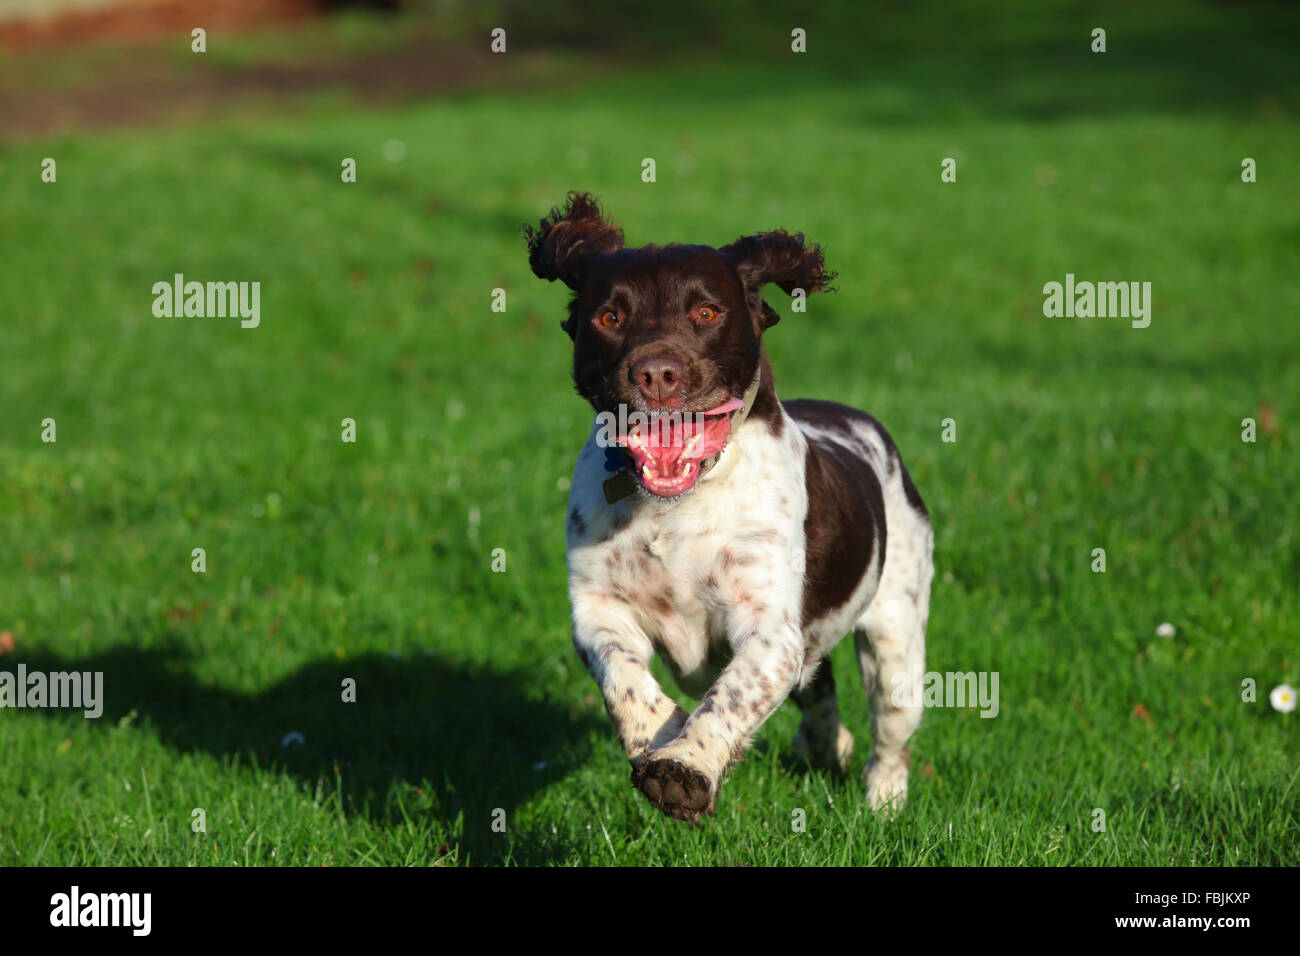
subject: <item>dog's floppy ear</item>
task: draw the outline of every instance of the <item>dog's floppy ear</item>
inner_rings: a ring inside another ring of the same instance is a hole
[[[821,246],[807,244],[801,232],[791,235],[782,229],[743,237],[719,250],[733,260],[738,272],[748,291],[757,298],[757,290],[765,284],[774,283],[791,296],[795,289],[802,289],[805,294],[833,290],[829,283],[836,277],[836,273],[826,271]],[[777,313],[759,299],[764,327],[774,325],[778,319]]]
[[[621,250],[624,243],[622,231],[618,226],[605,220],[594,198],[588,193],[573,192],[568,195],[566,209],[553,208],[540,222],[537,228],[525,225],[523,233],[528,245],[530,265],[537,276],[550,281],[558,279],[575,291],[581,286],[587,264],[593,255]]]

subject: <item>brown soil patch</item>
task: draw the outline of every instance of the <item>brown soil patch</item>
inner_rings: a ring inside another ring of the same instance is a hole
[[[432,40],[415,40],[396,50],[292,66],[261,65],[237,70],[200,66],[179,74],[167,57],[142,57],[122,65],[93,84],[63,89],[28,89],[0,87],[0,115],[6,117],[0,140],[49,136],[73,130],[156,124],[161,121],[197,120],[242,106],[274,103],[325,90],[338,90],[367,102],[389,102],[499,83],[508,87],[519,73],[488,52],[441,46]]]
[[[252,108],[286,109],[306,95],[336,92],[361,102],[382,104],[472,89],[533,89],[565,82],[548,52],[493,54],[486,39],[471,45],[435,35],[432,24],[394,17],[391,33],[377,34],[364,49],[342,49],[331,38],[320,16],[330,4],[312,0],[131,0],[108,8],[68,12],[52,18],[0,23],[0,44],[20,51],[0,64],[0,142],[49,137],[76,131],[200,121],[220,114]],[[266,56],[246,62],[212,54],[214,44],[238,31],[268,29],[289,30],[277,61]],[[190,53],[190,31],[197,25],[207,29],[208,54]]]
[[[69,9],[49,14],[0,22],[0,47],[12,51],[23,51],[54,46],[77,46],[96,43],[137,43],[168,35],[186,38],[195,27],[202,27],[210,33],[231,33],[269,24],[307,20],[321,15],[325,6],[317,0],[207,0],[197,3],[192,0],[123,0],[110,6],[85,9]]]

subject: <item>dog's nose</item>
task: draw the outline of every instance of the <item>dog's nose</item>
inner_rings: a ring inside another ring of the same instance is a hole
[[[683,371],[682,364],[676,360],[665,356],[642,359],[633,365],[630,372],[631,379],[648,399],[665,405],[678,397]]]

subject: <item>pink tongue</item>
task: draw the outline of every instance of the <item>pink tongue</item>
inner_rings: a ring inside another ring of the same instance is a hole
[[[733,397],[715,408],[706,411],[701,414],[708,416],[724,414],[743,407],[743,403],[741,399]]]
[[[717,406],[702,413],[688,413],[678,420],[660,420],[634,429],[624,440],[639,469],[648,461],[657,475],[666,477],[685,465],[681,459],[698,461],[715,454],[723,448],[730,431],[730,419],[724,416],[743,406],[743,401],[734,397]],[[719,416],[710,421],[700,422],[704,416]]]

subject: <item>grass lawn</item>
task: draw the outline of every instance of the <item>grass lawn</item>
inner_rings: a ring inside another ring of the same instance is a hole
[[[1277,22],[1204,6],[1182,19],[1162,8],[1131,28],[1117,6],[1105,56],[1088,53],[1089,22],[1059,7],[993,36],[974,19],[938,28],[924,5],[857,39],[812,31],[807,61],[789,53],[786,25],[766,47],[618,68],[594,83],[478,94],[379,109],[323,97],[290,112],[10,144],[0,152],[0,628],[17,642],[0,669],[103,671],[104,714],[0,709],[0,864],[694,864],[1035,865],[1293,864],[1300,841],[1300,717],[1268,706],[1272,686],[1300,683],[1300,367],[1299,68],[1286,60]],[[830,397],[868,410],[890,428],[935,519],[937,565],[928,640],[930,670],[999,672],[1000,713],[932,708],[914,739],[910,805],[891,823],[868,813],[857,776],[869,752],[869,716],[848,641],[831,658],[857,751],[853,779],[797,769],[787,753],[798,711],[783,704],[721,791],[717,815],[700,831],[665,819],[636,792],[603,707],[569,640],[563,545],[568,478],[591,417],[568,383],[569,341],[558,327],[565,290],[532,278],[518,229],[575,187],[595,191],[634,244],[680,240],[721,245],[744,233],[785,226],[823,244],[839,288],[795,315],[775,288],[767,298],[785,317],[766,339],[782,397]],[[1152,320],[1044,318],[1042,285],[1065,278],[1152,282]],[[172,278],[261,282],[261,320],[154,317],[152,286]],[[57,184],[39,182],[44,156],[57,158]],[[357,159],[358,183],[340,182],[341,158]],[[939,181],[943,157],[957,158],[957,183]],[[1257,160],[1258,182],[1241,182],[1242,157]],[[641,182],[644,157],[656,159],[657,183]],[[357,442],[340,441],[342,419],[355,419]],[[56,419],[57,443],[41,442],[44,418]],[[206,573],[191,571],[192,549],[206,549]],[[492,289],[506,289],[507,312],[492,312]],[[494,548],[506,549],[507,572],[491,572]],[[357,702],[341,701],[343,679],[356,679]],[[1257,442],[1240,439],[1246,417],[1258,421]]]

